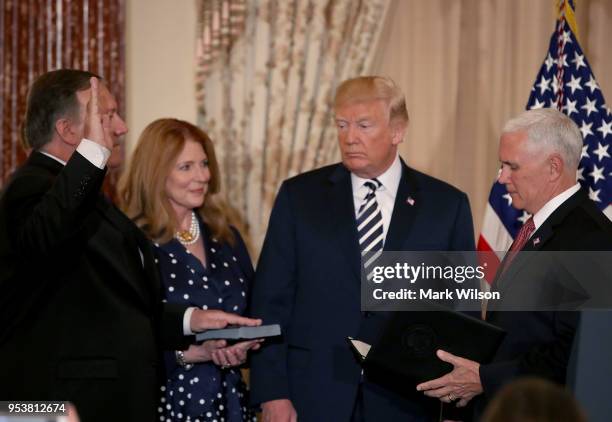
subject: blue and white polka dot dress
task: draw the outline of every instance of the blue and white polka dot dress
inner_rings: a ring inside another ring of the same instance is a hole
[[[253,268],[244,243],[237,231],[233,230],[237,239],[234,247],[218,242],[208,236],[206,226],[200,221],[201,234],[206,246],[207,266],[206,268],[175,239],[163,245],[155,245],[156,261],[160,271],[165,293],[166,301],[200,307],[202,309],[218,309],[234,313],[243,314],[246,308],[249,284],[253,275]],[[166,384],[161,387],[162,394],[159,409],[160,421],[204,421],[231,422],[256,420],[252,411],[248,407],[247,391],[238,368],[221,369],[212,362],[198,363],[188,371],[176,364],[174,352],[166,352],[165,358],[167,379]]]

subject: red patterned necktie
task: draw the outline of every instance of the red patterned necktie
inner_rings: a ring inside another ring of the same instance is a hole
[[[507,269],[517,253],[524,247],[531,235],[535,230],[535,225],[532,217],[531,216],[523,226],[522,226],[508,252],[508,256],[505,262],[503,272]]]

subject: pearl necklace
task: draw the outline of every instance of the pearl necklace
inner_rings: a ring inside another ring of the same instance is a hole
[[[195,212],[192,211],[191,216],[191,222],[189,230],[179,231],[176,232],[174,237],[179,241],[182,245],[187,246],[194,244],[198,240],[200,236],[200,230],[198,221]]]

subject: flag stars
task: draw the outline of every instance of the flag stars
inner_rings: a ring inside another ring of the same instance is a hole
[[[594,178],[594,184],[598,184],[597,183],[601,178],[601,180],[605,180],[605,176],[603,175],[604,167],[598,168],[596,164],[593,167],[593,171],[588,175]]]
[[[581,167],[576,171],[576,179],[579,180],[585,180],[584,176],[583,175],[584,169],[585,168]]]
[[[544,108],[545,104],[545,102],[540,102],[536,97],[535,102],[531,107],[531,109],[540,109]]]
[[[606,124],[605,120],[602,120],[602,123],[600,127],[596,129],[598,131],[602,133],[602,138],[604,139],[610,134],[612,134],[612,120]]]
[[[589,198],[594,201],[597,202],[601,202],[599,195],[601,191],[601,189],[593,190],[590,186],[589,188]]]
[[[549,52],[545,61],[546,68],[548,73],[554,64],[554,61]]]
[[[587,140],[586,139],[586,137],[589,135],[593,135],[593,133],[591,130],[591,128],[593,123],[588,123],[587,125],[586,121],[583,121],[582,126],[581,124],[580,130],[582,134],[583,139]]]
[[[580,159],[584,158],[588,158],[590,157],[588,153],[588,144],[583,144],[581,155]]]
[[[556,63],[557,61],[557,64],[558,68],[560,64],[564,67],[568,67],[569,65],[567,61],[567,56],[566,54],[562,54],[561,57],[557,58]]]
[[[599,87],[592,74],[591,73],[589,81],[584,84],[588,87],[590,87],[589,88],[592,94],[595,90],[599,89]]]
[[[582,88],[580,85],[581,80],[582,78],[581,77],[575,78],[572,74],[571,76],[571,80],[567,85],[571,88],[571,92],[573,95],[575,91],[578,90],[582,90]]]
[[[597,109],[596,104],[597,100],[595,99],[592,100],[588,98],[586,98],[586,100],[585,105],[581,106],[580,108],[586,111],[587,117],[590,116],[591,112],[597,113]]]
[[[503,195],[504,196],[502,197],[508,201],[507,205],[510,206],[512,203],[512,198],[510,194],[509,193],[505,193],[507,194]]]
[[[572,43],[571,37],[571,33],[569,30],[563,32],[562,39],[564,44],[568,43]],[[567,64],[564,65],[567,66]]]
[[[577,71],[581,67],[585,67],[586,69],[586,65],[584,61],[584,55],[580,55],[576,50],[574,53],[574,58],[572,61],[576,66]]]
[[[572,101],[568,98],[567,100],[566,98],[566,104],[564,108],[565,108],[566,113],[570,118],[572,113],[578,113],[576,106],[577,101]]]
[[[531,217],[531,214],[523,210],[523,214],[519,217],[518,216],[518,221],[519,221],[523,224],[525,224],[527,220]]]
[[[598,161],[601,162],[601,161],[604,157],[610,158],[610,154],[608,152],[609,145],[605,145],[605,146],[598,142],[598,147],[594,152],[598,157]]]
[[[545,78],[543,74],[540,81],[540,83],[535,85],[540,88],[540,95],[541,95],[545,94],[543,93],[550,89],[550,79]]]
[[[559,89],[559,86],[558,79],[556,76],[552,78],[552,90],[553,94],[554,94],[558,93]],[[554,107],[555,103],[555,99],[553,98],[551,98],[549,107]]]

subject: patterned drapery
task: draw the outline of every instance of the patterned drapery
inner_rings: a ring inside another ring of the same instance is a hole
[[[197,61],[196,82],[196,100],[200,107],[200,112],[205,112],[202,108],[204,97],[203,84],[216,62],[224,62],[234,43],[242,33],[244,29],[246,14],[246,0],[200,0],[198,4],[198,26],[197,31],[199,35],[196,41],[196,57]]]
[[[25,110],[28,87],[37,76],[47,71],[62,68],[74,68],[92,71],[104,77],[118,102],[122,114],[124,109],[124,19],[124,0],[82,0],[77,2],[70,0],[0,0],[0,80],[2,96],[0,100],[0,124],[2,131],[0,150],[0,188],[9,174],[27,157],[19,142],[19,132]]]
[[[390,0],[246,0],[244,12],[244,27],[214,63],[208,65],[205,78],[198,88],[200,103],[200,125],[208,132],[215,143],[222,171],[223,187],[229,202],[246,221],[247,231],[253,245],[261,245],[276,192],[282,180],[288,177],[338,160],[335,129],[332,121],[331,104],[336,86],[344,79],[369,72]],[[200,16],[201,24],[200,45],[210,44],[205,35],[209,24]],[[199,72],[204,72],[201,55],[197,60]]]

